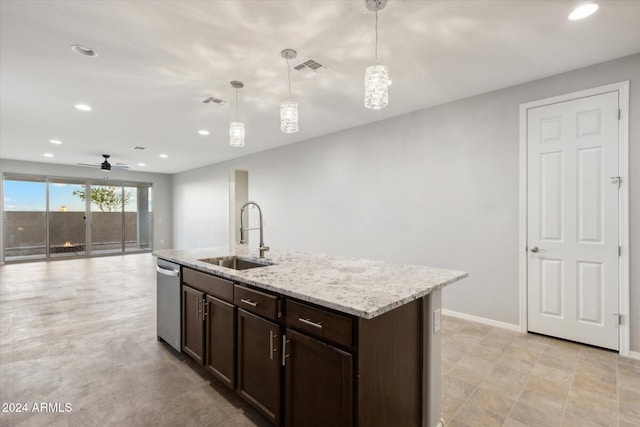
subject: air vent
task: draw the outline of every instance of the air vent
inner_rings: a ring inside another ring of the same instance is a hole
[[[328,67],[317,61],[311,58],[309,58],[300,64],[294,67],[295,70],[303,72],[307,71],[311,71],[318,74],[328,69]]]
[[[151,149],[145,147],[139,146],[134,146],[130,148],[133,150],[143,151],[147,151]]]
[[[220,105],[224,105],[228,104],[228,101],[227,101],[213,97],[210,96],[202,100],[201,102],[207,104],[211,104],[209,103]]]

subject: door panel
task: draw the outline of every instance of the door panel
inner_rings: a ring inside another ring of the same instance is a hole
[[[577,203],[578,214],[577,218],[578,224],[578,242],[582,242],[603,243],[603,226],[602,222],[603,216],[603,183],[604,179],[603,172],[603,161],[604,153],[602,147],[597,147],[578,150],[578,171],[577,175],[578,181],[578,205]]]
[[[182,289],[182,313],[183,317],[182,322],[183,351],[199,363],[203,365],[204,347],[204,331],[203,300],[204,294],[183,284]]]
[[[529,109],[527,114],[528,200],[528,328],[532,331],[613,349],[618,349],[618,266],[618,184],[612,184],[610,178],[618,175],[618,91]]]
[[[311,427],[340,426],[347,427],[352,426],[353,404],[352,356],[348,353],[287,328],[287,355],[285,373],[285,406],[286,410],[285,421],[285,427],[295,427],[300,426]]]
[[[563,177],[564,173],[563,168],[563,153],[559,152],[553,152],[551,153],[546,153],[540,156],[541,174],[540,198],[542,203],[541,209],[542,223],[540,241],[562,241],[563,235]]]
[[[235,386],[235,340],[236,310],[235,306],[211,296],[207,295],[206,300],[207,305],[206,326],[206,359],[205,368],[225,384],[233,390]]]
[[[254,315],[238,308],[238,358],[237,367],[238,371],[237,390],[242,397],[255,407],[275,425],[280,425],[281,415],[281,355],[279,343],[281,342],[279,325]]]
[[[563,261],[555,259],[541,259],[540,263],[541,271],[541,288],[542,292],[541,299],[541,314],[563,317]]]

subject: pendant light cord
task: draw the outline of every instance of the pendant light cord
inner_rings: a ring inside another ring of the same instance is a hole
[[[375,63],[377,66],[378,58],[378,11],[376,8],[375,14],[376,18],[375,25]]]
[[[289,62],[289,60],[288,55],[285,59],[287,64],[288,72],[288,98],[289,102],[291,99],[290,94],[291,96],[291,89],[290,72],[291,68]]]
[[[234,88],[236,89],[236,94],[235,111],[235,119],[237,122],[238,118],[238,88]]]

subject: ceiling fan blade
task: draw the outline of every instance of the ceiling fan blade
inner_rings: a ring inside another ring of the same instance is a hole
[[[89,167],[100,167],[100,165],[98,164],[91,164],[81,163],[77,163],[78,166]]]
[[[125,165],[111,165],[111,169],[113,170],[115,169],[124,170],[128,170],[129,168],[129,166]]]

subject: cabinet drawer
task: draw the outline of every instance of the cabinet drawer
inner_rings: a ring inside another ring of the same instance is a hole
[[[205,293],[211,295],[228,302],[233,302],[233,282],[208,274],[188,268],[183,267],[182,272],[182,277],[183,283],[188,285]]]
[[[352,320],[350,317],[334,313],[320,308],[290,300],[286,300],[286,322],[287,326],[304,331],[309,334],[318,337],[349,347],[352,347]]]
[[[236,283],[234,291],[234,304],[239,307],[269,319],[276,320],[280,317],[280,300],[277,296],[256,290]]]

